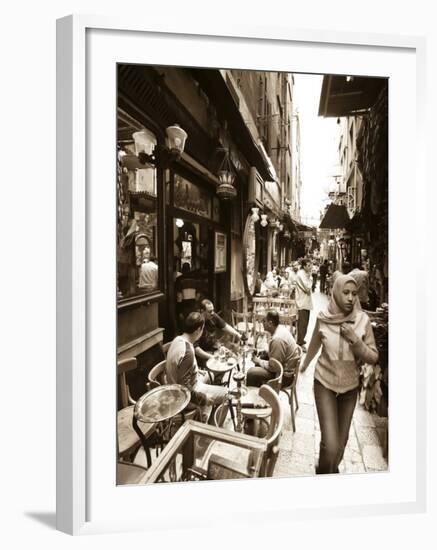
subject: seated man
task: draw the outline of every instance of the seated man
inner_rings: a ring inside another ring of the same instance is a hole
[[[213,355],[215,350],[219,349],[218,336],[218,331],[220,330],[236,339],[238,342],[240,339],[240,333],[235,329],[224,321],[219,315],[214,312],[214,305],[209,299],[203,299],[200,305],[200,312],[205,322],[203,332],[196,345],[195,349],[197,358],[202,368],[206,368],[206,363]]]
[[[271,339],[269,345],[268,357],[277,359],[283,365],[284,371],[282,386],[287,387],[292,380],[297,361],[300,357],[301,351],[290,331],[286,326],[279,323],[279,315],[277,311],[273,310],[268,310],[263,321],[264,330],[271,334]],[[276,376],[273,372],[269,370],[269,361],[254,357],[253,361],[256,366],[249,369],[247,373],[247,385],[259,387]]]
[[[223,402],[227,396],[227,388],[208,384],[209,378],[208,374],[199,370],[196,359],[193,345],[200,337],[204,328],[204,318],[199,312],[192,312],[186,317],[183,335],[175,337],[170,346],[167,354],[166,365],[166,371],[168,383],[177,383],[185,386],[191,391],[191,402],[201,407],[202,421],[207,422],[212,409],[211,405],[217,405]]]

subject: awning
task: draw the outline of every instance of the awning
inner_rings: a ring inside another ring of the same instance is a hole
[[[343,205],[330,204],[319,226],[320,229],[344,229],[349,224],[350,220],[346,207]]]
[[[328,117],[340,117],[360,114],[373,106],[380,92],[388,83],[388,78],[336,75],[324,75],[319,106],[319,116]]]

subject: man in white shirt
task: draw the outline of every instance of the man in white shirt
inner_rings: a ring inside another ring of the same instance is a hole
[[[310,311],[313,307],[312,300],[312,263],[309,259],[304,259],[301,264],[302,268],[298,272],[296,280],[296,306],[298,311],[297,332],[297,344],[301,347],[303,351],[306,351],[305,342],[306,344],[305,338],[309,321]]]
[[[272,336],[269,344],[268,361],[257,357],[252,358],[255,367],[248,368],[247,377],[247,385],[259,387],[264,384],[269,380],[275,377],[275,372],[270,370],[269,360],[272,358],[276,359],[280,362],[284,369],[283,378],[283,386],[287,385],[295,374],[296,362],[300,356],[300,350],[287,326],[280,324],[280,318],[278,312],[274,310],[268,310],[263,321],[264,330]]]
[[[145,260],[142,264],[140,268],[139,281],[139,288],[146,290],[154,290],[158,288],[158,266],[156,262],[156,258],[152,256],[147,260]]]

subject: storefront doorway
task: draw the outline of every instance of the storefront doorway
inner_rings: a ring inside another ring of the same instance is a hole
[[[226,302],[227,276],[226,271],[218,272],[215,265],[216,255],[216,233],[226,234],[220,220],[220,204],[217,198],[210,190],[188,174],[172,173],[172,188],[168,186],[167,203],[168,288],[166,306],[167,325],[165,338],[169,339],[182,330],[184,317],[191,311],[198,309],[202,299],[207,298],[213,301],[216,311],[222,311]]]

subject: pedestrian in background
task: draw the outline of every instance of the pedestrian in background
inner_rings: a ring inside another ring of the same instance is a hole
[[[361,310],[356,281],[349,275],[339,275],[335,281],[327,309],[319,314],[307,353],[302,363],[301,372],[305,371],[321,348],[314,375],[314,394],[321,432],[319,463],[316,469],[316,474],[331,473],[338,473],[338,467],[342,459],[347,442],[352,418],[356,404],[359,386],[359,367],[361,363],[374,364],[379,360],[373,332],[368,315]]]
[[[353,269],[349,273],[351,277],[353,277],[357,284],[358,292],[358,297],[360,301],[361,307],[364,309],[369,309],[369,277],[368,272],[361,268],[361,264],[358,262],[353,263]]]
[[[296,306],[298,311],[297,332],[297,343],[305,353],[306,349],[305,345],[306,343],[305,338],[309,321],[310,311],[313,307],[312,300],[312,275],[311,277],[312,263],[310,259],[302,259],[301,268],[297,274],[295,286],[296,292]]]
[[[315,292],[318,276],[319,270],[318,264],[315,262],[313,262],[312,267],[312,281],[313,279],[312,288],[312,292]]]
[[[329,261],[325,260],[324,261],[321,265],[319,270],[320,280],[320,292],[325,294],[326,290],[326,279],[328,272],[328,262]]]

